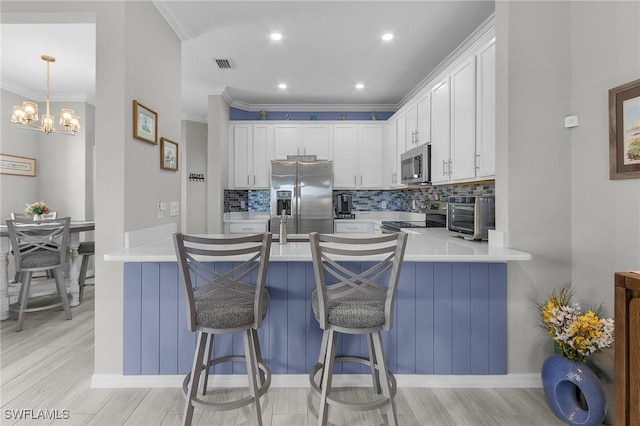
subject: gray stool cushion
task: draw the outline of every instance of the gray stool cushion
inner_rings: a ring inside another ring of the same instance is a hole
[[[254,294],[247,295],[224,288],[218,287],[211,292],[211,286],[205,285],[194,289],[196,316],[197,326],[215,329],[227,329],[248,326],[254,322],[254,313],[253,309],[254,299]],[[265,290],[263,294],[261,315],[263,319],[266,314],[270,300],[268,292]]]
[[[22,268],[25,269],[35,268],[39,268],[58,265],[60,264],[60,253],[47,250],[38,250],[33,252],[24,254],[22,256]]]
[[[86,242],[81,242],[79,243],[78,252],[79,255],[93,255],[95,252],[95,242],[93,241],[88,241]]]
[[[360,292],[356,292],[338,299],[331,299],[331,296],[347,290],[347,287],[333,288],[327,287],[327,294],[329,298],[327,307],[329,324],[336,326],[355,329],[368,328],[373,328],[383,326],[385,322],[385,314],[384,310],[386,295],[386,289],[377,289],[368,287],[377,294],[371,295]],[[319,322],[319,308],[318,303],[317,292],[315,289],[312,294],[312,306],[315,317]]]

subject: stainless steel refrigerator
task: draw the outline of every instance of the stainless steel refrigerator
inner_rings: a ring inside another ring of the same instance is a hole
[[[307,234],[311,232],[328,233],[333,233],[333,225],[334,215],[332,198],[333,180],[333,162],[324,160],[314,161],[314,156],[289,156],[287,160],[275,160],[271,162],[271,198],[270,202],[271,216],[270,230],[274,233],[278,232],[282,210],[286,210],[287,220],[287,234]]]

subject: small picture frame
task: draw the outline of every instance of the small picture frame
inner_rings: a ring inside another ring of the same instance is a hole
[[[158,116],[156,112],[148,108],[141,104],[135,99],[133,102],[133,137],[140,140],[156,145],[157,145]]]
[[[640,178],[640,80],[636,80],[609,90],[609,137],[610,159],[610,180],[616,180],[621,179]]]
[[[160,160],[160,165],[161,169],[176,171],[178,171],[178,163],[179,159],[178,144],[163,137],[160,139],[161,143],[161,147],[160,151],[161,155]]]
[[[36,177],[36,159],[27,157],[17,156],[0,153],[0,174],[30,177]]]

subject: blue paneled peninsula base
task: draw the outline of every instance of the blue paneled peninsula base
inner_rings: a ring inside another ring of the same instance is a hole
[[[507,262],[412,262],[404,262],[400,279],[393,331],[383,333],[389,369],[396,374],[433,375],[498,375],[507,373]],[[184,295],[179,282],[177,264],[173,262],[127,262],[124,269],[124,285],[123,374],[128,375],[168,375],[185,374],[190,371],[195,345],[195,335],[187,330]],[[317,361],[322,334],[313,316],[310,299],[315,284],[311,262],[291,261],[270,262],[267,284],[271,299],[269,310],[259,334],[264,358],[274,374],[307,374]],[[366,353],[366,342],[358,336],[339,336],[338,353]],[[216,338],[215,354],[228,354],[232,349],[242,354],[242,338],[230,335]],[[336,373],[369,374],[369,367],[348,363],[336,366]],[[216,366],[217,374],[244,374],[244,364]],[[215,269],[228,270],[232,265],[228,263],[217,263]],[[365,268],[367,263],[348,263],[350,268]]]

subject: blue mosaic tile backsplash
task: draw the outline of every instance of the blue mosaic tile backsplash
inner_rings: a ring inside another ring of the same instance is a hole
[[[353,211],[380,211],[384,210],[399,211],[412,211],[412,202],[416,200],[417,210],[428,200],[441,199],[451,196],[468,196],[495,195],[495,185],[491,183],[476,184],[448,185],[395,190],[352,191],[346,190],[333,190],[334,198],[338,194],[350,194],[353,199]],[[244,211],[257,212],[270,212],[270,190],[224,190],[225,198],[224,202],[225,212],[240,212]],[[386,202],[386,208],[383,208],[383,201]]]

